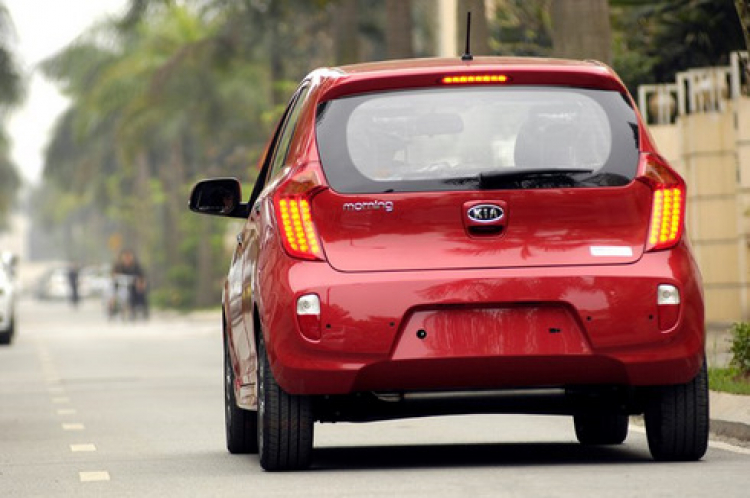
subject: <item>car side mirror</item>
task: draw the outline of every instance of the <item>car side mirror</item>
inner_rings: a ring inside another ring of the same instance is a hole
[[[194,212],[202,214],[241,218],[246,218],[249,212],[247,203],[242,202],[240,182],[234,178],[213,178],[199,181],[193,188],[190,196],[189,205],[189,209]]]

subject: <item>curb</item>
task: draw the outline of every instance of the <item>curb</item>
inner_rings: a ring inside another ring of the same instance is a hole
[[[710,433],[713,435],[725,438],[735,439],[736,440],[750,442],[750,425],[738,422],[734,422],[714,419],[710,419]]]
[[[715,391],[709,391],[710,421],[710,432],[718,436],[731,438],[743,441],[750,441],[750,396],[736,395]]]

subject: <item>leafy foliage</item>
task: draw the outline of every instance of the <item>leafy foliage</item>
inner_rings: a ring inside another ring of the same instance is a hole
[[[691,68],[722,65],[727,63],[730,52],[745,49],[743,34],[733,0],[611,0],[613,21],[616,32],[614,36],[615,67],[632,92],[641,84],[674,82],[676,73]]]
[[[736,368],[709,368],[708,372],[709,380],[709,388],[714,391],[726,392],[726,393],[742,395],[750,395],[750,382],[742,378],[739,372]]]
[[[550,0],[502,0],[496,11],[493,21],[497,35],[490,40],[490,46],[494,53],[501,55],[528,56],[550,56],[553,50],[552,43],[552,20],[550,14]]]
[[[12,21],[6,6],[0,1],[0,229],[7,228],[7,217],[13,207],[17,193],[21,184],[21,179],[10,157],[10,149],[5,127],[5,120],[9,109],[21,102],[23,95],[22,79],[18,65],[10,46],[13,38],[14,32]]]
[[[734,324],[731,330],[733,338],[731,348],[732,356],[731,365],[736,367],[745,375],[750,375],[750,323],[743,322]]]

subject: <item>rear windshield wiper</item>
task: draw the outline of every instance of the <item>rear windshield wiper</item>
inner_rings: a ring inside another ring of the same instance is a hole
[[[567,177],[578,174],[589,174],[593,172],[593,169],[587,168],[521,168],[523,169],[503,170],[487,171],[479,173],[478,176],[480,187],[486,187],[509,181],[517,181],[526,179],[541,178]]]

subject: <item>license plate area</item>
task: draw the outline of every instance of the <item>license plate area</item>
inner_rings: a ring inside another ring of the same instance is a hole
[[[455,308],[415,311],[409,318],[403,329],[392,355],[394,360],[468,357],[511,356],[547,356],[589,354],[590,348],[579,326],[567,308],[557,305],[521,305],[519,306],[476,308]]]

